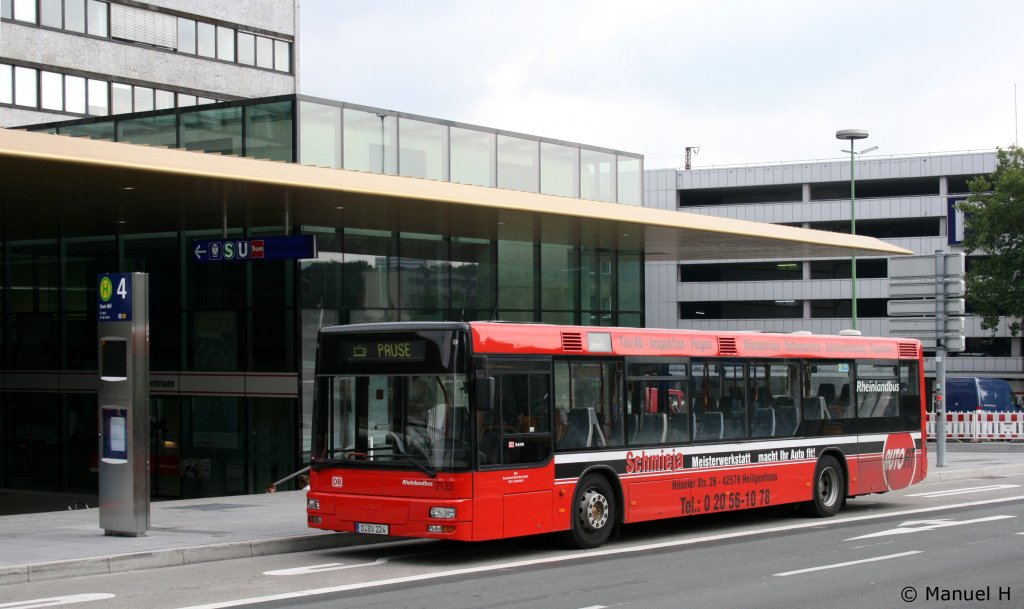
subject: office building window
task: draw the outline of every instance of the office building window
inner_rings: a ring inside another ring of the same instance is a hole
[[[64,30],[82,33],[86,32],[86,13],[84,0],[65,0],[63,9],[64,11]]]
[[[212,58],[216,58],[216,27],[210,24],[199,22],[197,25],[197,55],[205,57]]]
[[[256,66],[262,68],[273,69],[274,65],[273,48],[273,40],[265,37],[256,37]]]
[[[279,40],[274,40],[274,70],[285,72],[290,72],[290,47],[289,43]]]
[[[217,58],[226,61],[235,62],[235,40],[234,31],[225,27],[217,26]]]
[[[113,83],[111,87],[112,109],[112,114],[132,113],[133,103],[132,85],[117,83]]]
[[[64,96],[65,94],[64,107],[65,111],[80,114],[86,114],[86,79],[81,77],[69,76],[64,76]]]
[[[14,70],[14,103],[17,105],[35,107],[38,102],[38,97],[37,70],[18,66]]]
[[[13,19],[20,21],[31,23],[37,23],[36,0],[13,0]]]
[[[63,24],[62,13],[62,0],[40,0],[39,8],[40,24],[47,27],[58,28],[62,28]]]
[[[177,25],[177,33],[178,37],[177,48],[178,52],[192,54],[196,54],[196,22],[188,19],[178,18]]]
[[[155,90],[155,109],[159,110],[172,108],[175,107],[175,99],[174,92],[162,90]]]
[[[87,87],[88,89],[88,115],[105,116],[109,114],[109,87],[107,82],[99,80],[89,79]]]
[[[109,25],[108,3],[95,0],[88,0],[87,7],[87,33],[94,36],[101,37],[108,37]]]
[[[134,107],[133,112],[139,112],[154,110],[154,93],[153,89],[145,87],[139,87],[134,87]]]
[[[242,32],[238,32],[237,39],[237,59],[238,63],[246,65],[255,65],[255,61],[256,51],[255,52],[256,37],[252,34]]]
[[[63,75],[56,73],[43,71],[40,78],[41,90],[41,108],[45,110],[50,110],[63,111]]]
[[[13,67],[5,64],[0,64],[0,103],[4,103],[9,104],[13,103]]]

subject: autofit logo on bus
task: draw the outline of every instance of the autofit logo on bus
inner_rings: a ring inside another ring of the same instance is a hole
[[[896,490],[905,488],[910,485],[913,479],[915,466],[915,442],[909,433],[890,434],[884,443],[882,464],[884,477],[889,490]]]
[[[662,471],[671,471],[684,469],[684,454],[673,451],[648,454],[644,450],[637,454],[630,450],[626,456],[626,474]]]

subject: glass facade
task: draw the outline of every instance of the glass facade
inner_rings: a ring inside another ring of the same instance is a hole
[[[165,118],[149,122],[160,125],[159,145],[334,168],[420,178],[638,206],[642,203],[643,160],[640,156],[529,136],[500,133],[496,130],[302,96],[288,96],[212,104],[214,100],[183,100],[183,94],[177,94],[177,109],[171,92],[115,83],[110,86],[110,112],[116,115],[150,110]],[[55,129],[62,134],[144,143],[138,116],[106,116],[32,126],[31,130]],[[87,83],[65,79],[44,80],[41,95],[54,104],[75,104],[76,109],[85,106],[90,113],[107,114],[105,83]],[[24,94],[34,101],[40,96],[35,70],[19,72],[20,66],[6,73],[0,63],[0,99]],[[169,142],[163,131],[169,124],[173,120],[178,132],[177,143]],[[208,40],[216,54],[216,29]]]
[[[581,220],[511,215],[486,229],[416,228],[412,231],[385,228],[344,215],[344,193],[338,193],[336,220],[311,224],[258,223],[269,214],[229,214],[230,226],[221,229],[221,202],[189,193],[171,222],[148,218],[143,231],[131,223],[108,234],[77,234],[74,218],[90,205],[109,205],[109,200],[62,204],[41,233],[25,237],[4,233],[0,242],[0,370],[8,371],[6,386],[0,389],[0,488],[87,493],[96,489],[96,396],[89,382],[96,377],[96,273],[142,271],[150,274],[151,429],[152,491],[155,497],[181,498],[257,492],[307,462],[316,330],[327,325],[378,321],[499,319],[592,325],[643,325],[642,246],[623,235],[584,232]],[[428,179],[483,183],[536,192],[546,188],[568,197],[579,191],[580,147],[288,96],[79,121],[40,127],[61,134],[347,168]],[[193,240],[226,237],[249,238],[287,234],[316,234],[318,251],[316,259],[202,265],[190,259]],[[124,212],[146,216],[145,205],[123,205]],[[116,197],[131,203],[134,189],[122,189]],[[65,388],[69,378],[79,378],[77,391]]]

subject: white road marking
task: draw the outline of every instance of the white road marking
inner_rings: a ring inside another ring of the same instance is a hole
[[[346,565],[342,563],[329,563],[318,565],[277,570],[267,571],[262,574],[272,576],[282,576],[301,575],[356,568],[371,566],[385,563],[389,561],[389,558],[380,558],[372,562]]]
[[[63,605],[100,600],[105,600],[116,597],[114,594],[104,593],[87,593],[22,601],[0,604],[0,609],[30,609]]]
[[[942,491],[935,491],[922,493],[908,494],[904,496],[911,497],[924,497],[935,498],[963,494],[1000,490],[1013,488],[1017,488],[1021,485],[1009,484],[1002,484],[1000,485],[993,485],[977,487],[971,487],[959,489],[954,489]]]
[[[922,551],[910,551],[906,552],[864,559],[814,567],[805,569],[773,574],[775,576],[782,577],[843,567],[859,564],[873,562],[890,559],[908,556],[922,553]]]
[[[847,539],[843,541],[849,541],[893,535],[930,531],[941,528],[1013,518],[1017,517],[1013,515],[999,515],[962,521],[951,521],[947,519],[926,521],[906,521],[896,528]]]
[[[541,558],[429,573],[410,576],[298,591],[265,596],[231,600],[187,607],[182,609],[222,609],[244,605],[314,596],[450,577],[583,559],[641,552],[765,534],[867,521],[913,514],[918,514],[1024,500],[1024,495],[1008,497],[882,513],[825,520],[815,519],[795,524],[776,526],[747,531],[742,531],[648,544],[562,554]]]

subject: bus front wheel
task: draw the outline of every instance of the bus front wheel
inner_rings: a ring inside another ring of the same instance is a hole
[[[573,501],[573,513],[570,534],[570,542],[576,547],[587,549],[599,547],[608,540],[615,525],[616,517],[615,495],[607,479],[599,475],[593,474],[583,478],[577,486]]]
[[[825,455],[817,463],[812,484],[813,490],[813,498],[804,505],[804,511],[810,515],[818,517],[830,517],[838,513],[845,497],[845,487],[843,471],[838,461],[830,455]]]

